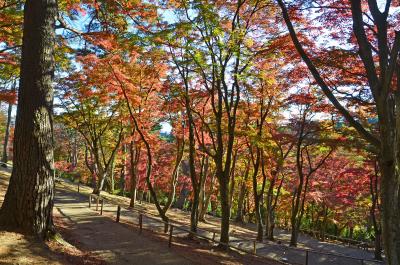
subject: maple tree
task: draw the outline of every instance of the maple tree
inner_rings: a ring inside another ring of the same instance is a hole
[[[228,248],[230,220],[242,223],[251,222],[257,225],[257,241],[274,240],[274,227],[290,228],[292,234],[290,244],[296,247],[299,230],[304,229],[316,230],[321,241],[329,234],[375,241],[375,258],[381,259],[381,237],[389,264],[399,264],[397,222],[399,212],[396,207],[398,183],[397,158],[398,56],[400,44],[396,29],[397,19],[392,1],[386,1],[385,9],[378,8],[375,1],[348,0],[296,1],[179,1],[59,1],[50,34],[54,39],[49,64],[54,65],[56,86],[55,121],[46,135],[54,134],[54,165],[60,174],[91,185],[94,193],[100,194],[104,191],[130,197],[130,207],[137,208],[137,201],[145,199],[155,204],[160,217],[168,223],[171,208],[190,209],[190,231],[196,233],[200,222],[206,222],[207,213],[221,217],[220,247]],[[12,135],[12,105],[18,103],[18,114],[24,99],[23,83],[24,51],[21,54],[23,13],[27,10],[21,2],[0,2],[0,100],[8,103],[6,119],[0,131],[4,132],[3,161],[7,161],[8,135]],[[14,141],[14,164],[22,166],[19,154],[21,137],[16,126]],[[51,182],[52,165],[41,176]],[[45,212],[51,227],[51,202]],[[20,88],[18,101],[15,93],[19,83]],[[366,223],[365,218],[371,218],[372,228]],[[17,190],[13,181],[10,190]]]
[[[396,100],[396,84],[393,79],[398,78],[397,63],[400,46],[400,36],[396,29],[396,17],[392,17],[390,10],[393,4],[391,0],[386,2],[381,10],[377,1],[367,1],[355,0],[339,2],[340,1],[324,1],[318,8],[324,12],[320,17],[322,21],[341,21],[337,23],[332,23],[331,32],[326,32],[327,36],[332,36],[340,42],[350,39],[350,48],[328,48],[325,54],[334,53],[351,54],[345,57],[349,62],[352,58],[355,62],[348,64],[358,66],[356,74],[350,71],[346,74],[348,84],[362,86],[363,93],[358,97],[337,88],[344,85],[340,82],[336,83],[328,79],[330,74],[325,67],[318,68],[318,61],[314,60],[315,54],[309,52],[302,43],[295,29],[286,4],[282,0],[278,0],[285,23],[289,31],[290,36],[296,49],[318,85],[330,101],[352,127],[366,140],[378,150],[380,164],[382,195],[383,238],[389,264],[399,264],[400,260],[398,242],[399,237],[396,232],[400,231],[397,220],[400,212],[398,206],[399,199],[397,190],[399,186],[397,167],[398,159],[396,150],[398,130],[395,117],[398,104]],[[350,94],[350,99],[359,103],[368,103],[372,106],[378,121],[378,128],[377,132],[359,120],[361,116],[355,117],[345,105],[340,101],[339,96],[345,94]],[[324,10],[325,4],[331,5],[333,3],[336,9]],[[337,8],[340,8],[346,12],[339,13]],[[303,4],[293,7],[294,11]],[[301,18],[297,15],[296,20],[301,22]],[[330,68],[335,68],[344,69],[334,65]],[[363,75],[357,75],[358,71]]]

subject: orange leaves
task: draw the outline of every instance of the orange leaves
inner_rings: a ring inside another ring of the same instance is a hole
[[[288,103],[293,103],[301,105],[309,104],[313,104],[317,102],[317,98],[312,94],[308,93],[301,93],[292,95],[288,98]]]
[[[0,101],[4,101],[8,103],[15,104],[17,99],[17,96],[15,91],[0,91]]]
[[[84,35],[86,39],[96,45],[105,50],[110,52],[118,48],[119,44],[116,40],[116,36],[108,32],[103,31],[101,32],[97,32]]]

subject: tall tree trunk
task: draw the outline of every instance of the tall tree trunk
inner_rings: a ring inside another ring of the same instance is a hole
[[[230,204],[231,206],[233,202],[233,198],[235,190],[235,173],[237,157],[238,150],[235,150],[233,157],[233,160],[230,173],[231,177],[230,175]]]
[[[380,210],[379,191],[379,168],[376,160],[374,167],[375,171],[375,174],[371,174],[370,177],[370,191],[372,203],[370,210],[375,236],[375,247],[374,256],[376,260],[382,260],[382,253],[381,255],[382,249],[381,243],[382,237],[381,239],[382,231],[381,224],[378,219],[377,221],[376,213]]]
[[[136,202],[137,186],[137,166],[139,161],[140,155],[140,147],[136,147],[133,140],[132,140],[129,147],[130,155],[130,173],[131,177],[130,184],[130,203],[129,207],[134,207]]]
[[[122,159],[122,163],[120,172],[119,185],[121,192],[122,196],[125,196],[125,183],[126,165],[126,161],[127,145],[124,143],[122,147],[122,154],[123,152]]]
[[[257,228],[257,241],[258,241],[262,242],[263,236],[263,228],[261,212],[260,201],[261,196],[262,192],[258,193],[258,180],[257,180],[261,158],[261,154],[262,150],[260,148],[256,147],[256,154],[255,158],[252,150],[250,146],[250,151],[253,163],[253,170],[252,181],[253,193],[255,213]]]
[[[328,211],[328,207],[324,204],[323,209],[323,220],[321,225],[320,238],[321,241],[325,241],[325,236],[327,224]]]
[[[55,0],[26,0],[24,8],[24,16],[23,39],[18,107],[16,121],[14,144],[13,169],[8,189],[0,213],[0,223],[11,229],[15,229],[44,238],[53,228],[53,221],[52,216],[54,188],[53,151],[53,89],[52,85],[54,73],[55,20],[57,13],[57,4]]]
[[[205,219],[205,216],[208,210],[208,209],[210,202],[211,196],[214,190],[215,175],[213,172],[211,175],[210,186],[208,192],[206,192],[205,197],[204,205],[203,205],[202,209],[199,213],[199,220],[203,221],[204,223]]]
[[[230,214],[229,193],[229,174],[228,176],[224,176],[224,172],[220,171],[217,169],[216,175],[221,177],[218,177],[220,189],[221,215],[222,213],[221,222],[221,234],[220,241],[225,244],[229,244],[229,236]],[[227,249],[227,246],[223,245],[219,246],[223,249]]]
[[[379,166],[381,173],[381,192],[381,198],[382,228],[383,242],[388,262],[391,265],[400,265],[400,178],[400,153],[399,149],[400,141],[400,95],[396,95],[396,117],[391,116],[391,118],[384,117],[380,119],[380,125],[382,148]],[[390,124],[396,118],[396,125]],[[387,113],[391,113],[390,109],[385,112]],[[390,106],[385,107],[389,108]]]
[[[8,161],[8,146],[10,130],[11,119],[12,111],[12,107],[13,107],[12,103],[9,103],[8,108],[7,118],[7,122],[5,130],[5,135],[4,139],[3,152],[2,161],[3,163],[7,163]]]
[[[178,178],[180,173],[180,168],[183,156],[184,150],[184,139],[177,139],[177,151],[175,161],[175,165],[173,170],[169,187],[170,191],[168,195],[167,201],[164,207],[163,208],[163,212],[166,213],[172,205],[175,198],[176,192],[176,186],[178,182]]]
[[[273,190],[274,192],[275,183],[277,178],[278,172],[274,172],[272,173],[273,177],[270,182],[269,187],[267,192],[266,209],[266,215],[265,219],[266,227],[266,236],[268,240],[274,240],[274,236],[275,218],[275,209],[273,199],[274,199]],[[279,187],[278,189],[278,193],[275,199],[277,201],[279,194],[280,189]],[[282,183],[281,181],[280,187],[281,187]]]
[[[208,173],[208,168],[209,158],[207,155],[203,155],[201,164],[200,181],[199,200],[199,215],[198,217],[199,221],[205,222],[204,218],[205,214],[203,214],[208,206],[208,203],[206,206],[206,187],[205,185]]]
[[[237,215],[235,219],[236,222],[244,223],[244,208],[245,197],[247,189],[247,183],[246,183],[248,179],[250,167],[250,163],[248,160],[246,167],[244,175],[244,178],[241,183],[241,187],[239,191],[238,206]]]
[[[112,194],[114,194],[115,186],[115,156],[112,160],[110,170],[110,186],[109,184],[110,191],[108,191]]]
[[[72,166],[74,169],[77,166],[78,162],[78,147],[77,138],[77,134],[74,130],[73,134],[75,135],[73,135],[72,152],[71,158]]]

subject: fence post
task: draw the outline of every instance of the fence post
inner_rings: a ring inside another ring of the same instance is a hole
[[[364,260],[363,259],[359,260],[361,261],[361,265],[364,265]]]
[[[91,208],[91,205],[92,195],[89,195],[89,208]]]
[[[119,222],[120,220],[120,214],[121,208],[118,204],[117,213],[116,222]]]
[[[96,205],[96,211],[98,211],[99,200],[99,196],[97,196]]]
[[[170,225],[169,241],[168,247],[171,248],[172,244],[172,240],[173,230],[173,225]]]
[[[216,233],[214,231],[213,234],[212,241],[215,241],[215,237]]]
[[[78,181],[78,193],[80,193],[80,181]]]
[[[306,256],[305,265],[308,265],[309,259],[309,253],[307,249],[306,252]]]
[[[167,222],[165,223],[164,224],[164,233],[167,233],[168,232],[168,228],[169,224]]]
[[[256,254],[256,242],[254,239],[253,244],[253,253]]]
[[[142,213],[139,213],[139,229],[140,227],[139,234],[143,233],[142,232],[142,227],[143,221],[143,217]]]
[[[101,202],[101,209],[100,213],[102,216],[103,211],[104,199],[102,199]]]

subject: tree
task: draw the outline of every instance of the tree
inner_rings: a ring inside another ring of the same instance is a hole
[[[14,165],[8,189],[0,213],[0,223],[8,228],[20,230],[28,234],[33,234],[43,238],[47,236],[49,231],[53,231],[53,221],[52,216],[54,191],[53,158],[53,90],[55,29],[55,18],[57,14],[57,2],[53,0],[45,0],[37,1],[27,0],[24,7],[24,22],[22,56],[21,63],[19,96],[15,130],[13,163]]]
[[[124,128],[122,122],[121,105],[117,99],[117,95],[108,93],[108,89],[112,87],[110,83],[110,73],[105,74],[105,69],[109,66],[103,60],[99,60],[96,56],[88,56],[80,59],[84,62],[85,68],[79,73],[72,74],[62,82],[60,82],[59,89],[60,94],[59,98],[65,112],[62,116],[64,123],[78,131],[87,144],[88,150],[93,158],[93,172],[97,178],[94,186],[93,193],[100,194],[105,182],[110,176],[112,165],[121,142]]]
[[[393,4],[391,0],[386,1],[383,8],[379,8],[378,1],[374,0],[369,1],[353,0],[343,3],[333,2],[347,12],[342,13],[342,17],[337,13],[330,13],[343,22],[342,27],[353,26],[349,30],[355,37],[352,42],[356,48],[362,65],[365,84],[368,88],[369,98],[375,108],[378,120],[378,134],[374,134],[351,113],[340,101],[333,91],[333,87],[321,73],[312,57],[306,51],[295,30],[286,5],[283,0],[277,0],[281,10],[291,38],[299,54],[317,83],[327,97],[348,123],[356,129],[360,135],[378,150],[381,176],[381,190],[383,238],[388,264],[400,264],[400,218],[400,196],[398,191],[400,187],[400,174],[398,170],[400,161],[399,153],[397,149],[400,143],[400,129],[397,119],[399,115],[400,97],[399,92],[400,82],[397,80],[397,87],[393,80],[394,75],[399,80],[400,74],[398,63],[398,55],[400,48],[400,33],[394,29],[394,25],[390,20],[390,9]]]
[[[295,148],[295,170],[297,177],[293,186],[293,191],[291,205],[291,235],[290,246],[297,246],[297,240],[299,231],[304,214],[307,192],[308,194],[310,180],[312,176],[317,170],[321,168],[327,159],[332,154],[333,148],[331,147],[325,147],[326,151],[322,148],[317,148],[317,151],[313,146],[324,143],[323,135],[324,125],[322,121],[317,122],[312,120],[314,114],[317,112],[318,108],[317,98],[310,94],[306,93],[300,93],[292,96],[291,100],[295,104],[299,106],[299,119],[294,121],[293,129],[296,129],[295,135],[296,139]],[[313,150],[314,152],[314,157],[318,159],[313,159]],[[317,160],[316,162],[312,160]]]

